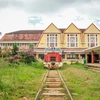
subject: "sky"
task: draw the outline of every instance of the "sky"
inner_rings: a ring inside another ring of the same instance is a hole
[[[45,29],[51,24],[49,23],[53,23],[59,28],[66,28],[72,23],[73,23],[79,28],[86,28],[92,23],[94,23],[100,30],[100,0],[0,0],[0,33],[1,31],[3,35],[4,34],[10,32],[21,30],[32,30],[41,29]]]

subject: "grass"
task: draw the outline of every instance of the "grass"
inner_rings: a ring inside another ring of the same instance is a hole
[[[27,98],[29,100],[34,100],[34,98],[41,84],[42,80],[43,77],[46,71],[47,70],[44,70],[42,63],[38,62],[32,63],[32,65],[22,64],[19,65],[19,66],[15,64],[13,65],[12,63],[12,65],[2,59],[0,59],[0,100],[21,100],[23,98]]]
[[[29,65],[21,63],[19,66],[15,64],[10,64],[6,61],[4,59],[0,59],[0,100],[23,100],[23,98],[27,98],[29,100],[34,100],[34,98],[41,84],[42,80],[42,79],[46,70],[44,70],[42,63],[38,62],[35,62],[31,64],[33,65]],[[84,68],[82,64],[74,64],[70,65],[64,64],[65,65],[61,68],[61,72],[62,72],[67,85],[68,85],[69,89],[71,92],[74,99],[75,100],[99,100],[100,96],[100,73],[95,72],[91,71],[88,70]]]
[[[85,69],[82,64],[74,64],[70,65],[64,64],[63,68],[61,69],[61,73],[62,72],[67,85],[68,85],[70,92],[71,92],[74,99],[75,100],[100,100],[100,73],[95,72]]]

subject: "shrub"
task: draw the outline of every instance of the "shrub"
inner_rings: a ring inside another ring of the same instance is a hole
[[[35,55],[34,57],[34,52],[33,48],[30,47],[30,48],[26,50],[27,49],[19,50],[16,44],[14,44],[12,52],[12,56],[9,58],[8,59],[9,62],[11,63],[15,63],[19,64],[19,62],[23,62],[28,64],[32,64],[32,62],[36,62]]]
[[[20,64],[19,59],[21,59],[23,57],[19,55],[15,55],[7,59],[10,63],[15,63],[19,65]]]
[[[13,54],[9,51],[6,55],[6,57],[11,57],[12,55]]]
[[[9,49],[6,45],[5,47],[1,49],[0,47],[0,57],[3,57],[1,58],[6,57],[10,57],[11,55],[10,47]]]
[[[29,50],[23,50],[22,52],[18,52],[20,53],[18,54],[22,56],[22,60],[21,58],[20,61],[25,63],[30,64],[33,62],[36,62],[35,55],[34,57],[34,52],[32,50],[28,49]]]

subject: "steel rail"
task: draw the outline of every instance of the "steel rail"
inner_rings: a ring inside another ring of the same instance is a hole
[[[43,88],[45,82],[48,74],[49,72],[49,70],[47,70],[47,72],[44,76],[42,80],[43,80],[41,85],[34,99],[34,100],[38,100],[39,95]]]
[[[74,100],[68,88],[68,87],[65,82],[64,78],[62,74],[59,70],[58,68],[57,70],[58,74],[61,80],[64,85],[64,87],[70,98],[70,100]],[[39,97],[42,90],[43,90],[43,86],[44,86],[47,78],[47,74],[48,75],[50,70],[48,69],[47,73],[44,75],[42,83],[36,95],[34,100],[38,100]]]
[[[70,97],[71,100],[74,100],[69,90],[67,85],[66,84],[63,76],[61,72],[58,70],[59,75],[65,87],[66,91]]]

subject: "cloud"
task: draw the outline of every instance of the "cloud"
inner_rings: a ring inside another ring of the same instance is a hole
[[[95,23],[95,24],[99,29],[100,27],[100,19],[93,19],[93,23]]]
[[[13,7],[23,9],[25,11],[29,12],[33,13],[31,12],[36,13],[43,13],[41,14],[48,13],[53,13],[58,12],[65,8],[66,6],[68,8],[69,7],[76,1],[74,0],[48,0],[50,1],[46,0],[0,0],[0,8],[3,8],[1,9],[6,8]]]
[[[71,4],[73,0],[48,0],[50,1],[46,0],[35,0],[33,1],[32,1],[26,5],[27,7],[26,6],[27,9],[25,10],[28,10],[32,12],[39,13],[53,13],[61,11],[64,7],[69,7]]]
[[[22,11],[18,11],[14,9],[14,12],[12,8],[12,10],[10,9],[11,10],[7,9],[3,11],[0,13],[0,31],[4,32],[4,33],[8,31],[8,32],[22,29],[27,29],[27,26],[29,29],[28,20],[28,16],[24,13]]]
[[[79,3],[81,4],[75,7],[75,8],[80,14],[91,17],[93,18],[94,17],[98,17],[96,18],[100,17],[100,12],[99,14],[100,8],[100,4],[99,6],[100,2],[99,0],[89,0],[91,2],[84,2],[83,4]],[[87,1],[88,1],[88,0],[87,0]]]
[[[100,8],[99,3],[100,5],[100,0],[0,0],[0,31],[3,30],[3,32],[7,31],[23,29],[45,29],[50,23],[54,23],[58,28],[61,27],[66,28],[70,23],[74,23],[77,27],[88,27],[92,22],[99,26],[100,28],[100,22],[99,17],[100,19],[100,12],[99,14]]]
[[[4,9],[3,8],[11,7],[15,7],[25,10],[29,12],[42,13],[53,12],[58,10],[62,8],[63,8],[64,5],[67,5],[67,7],[69,3],[70,5],[73,0],[49,0],[51,1],[45,0],[0,0],[0,8]]]
[[[3,8],[1,9],[6,8],[13,7],[18,8],[25,11],[25,12],[39,14],[53,14],[61,12],[65,9],[69,9],[72,8],[76,9],[79,13],[84,14],[88,16],[92,15],[96,17],[100,16],[100,13],[98,13],[100,10],[100,5],[99,7],[100,1],[100,0],[48,0],[50,1],[46,0],[0,0],[0,8]],[[74,12],[69,12],[72,13]]]
[[[17,8],[22,6],[23,4],[24,3],[20,0],[0,0],[0,8],[2,9],[7,8],[13,6],[13,7],[17,7]]]
[[[28,22],[33,25],[40,24],[44,24],[40,21],[42,21],[42,18],[37,16],[32,16],[28,17]]]

